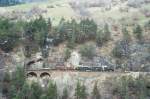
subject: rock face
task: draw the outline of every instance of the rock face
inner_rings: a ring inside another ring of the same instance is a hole
[[[73,65],[74,66],[78,66],[81,60],[81,57],[79,53],[75,51],[71,53],[71,56],[69,60],[69,63]]]
[[[95,58],[88,60],[90,59],[85,59],[81,60],[80,64],[83,66],[92,66],[101,67],[105,66],[108,67],[112,67],[112,69],[115,65],[112,61],[110,57],[98,56],[94,57]]]
[[[131,57],[128,61],[128,66],[132,66],[132,69],[135,71],[139,71],[137,70],[144,71],[150,71],[150,51],[149,53],[150,44],[145,44],[147,43],[143,44],[139,44],[135,43],[136,44],[132,44],[130,47],[131,53]]]

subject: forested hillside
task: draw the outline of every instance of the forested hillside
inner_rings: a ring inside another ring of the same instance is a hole
[[[0,98],[8,99],[150,99],[150,24],[150,0],[0,0],[0,75]]]

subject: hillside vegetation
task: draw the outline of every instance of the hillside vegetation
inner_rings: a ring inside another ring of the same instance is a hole
[[[150,68],[150,0],[48,0],[44,1],[40,0],[29,0],[25,2],[16,2],[11,4],[9,0],[0,0],[0,68],[0,73],[4,74],[4,76],[0,76],[0,98],[1,99],[1,92],[4,99],[150,99],[150,80],[149,76]],[[40,79],[35,72],[25,73],[31,70],[50,70],[50,73],[41,73]]]

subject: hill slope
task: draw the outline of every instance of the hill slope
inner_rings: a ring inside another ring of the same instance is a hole
[[[38,15],[42,15],[46,18],[52,17],[50,18],[54,21],[53,22],[57,24],[59,20],[63,17],[67,19],[73,18],[78,19],[85,17],[88,17],[93,18],[96,22],[100,24],[105,21],[110,21],[108,22],[114,23],[124,21],[122,22],[132,23],[135,21],[140,23],[141,24],[150,19],[150,9],[149,11],[150,5],[150,1],[148,0],[106,0],[108,1],[102,0],[81,0],[83,1],[77,0],[50,0],[46,2],[37,2],[24,4],[8,7],[2,7],[0,8],[1,12],[0,11],[0,16],[8,17],[12,19],[27,19],[34,18]]]

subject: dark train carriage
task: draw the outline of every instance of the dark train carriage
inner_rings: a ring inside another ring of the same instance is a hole
[[[78,66],[80,67],[76,67],[75,70],[80,71],[88,71],[95,72],[108,71],[109,72],[110,71],[114,71],[113,67],[107,67],[109,66],[104,67],[98,66],[91,66],[93,67],[89,66]]]
[[[111,66],[107,67],[109,66],[105,67],[104,66],[104,71],[109,71],[107,72],[114,71],[114,67]]]
[[[80,67],[76,67],[75,70],[80,71],[92,71],[90,67],[88,66],[78,66]]]
[[[94,71],[103,71],[102,67],[91,67],[91,70]]]

